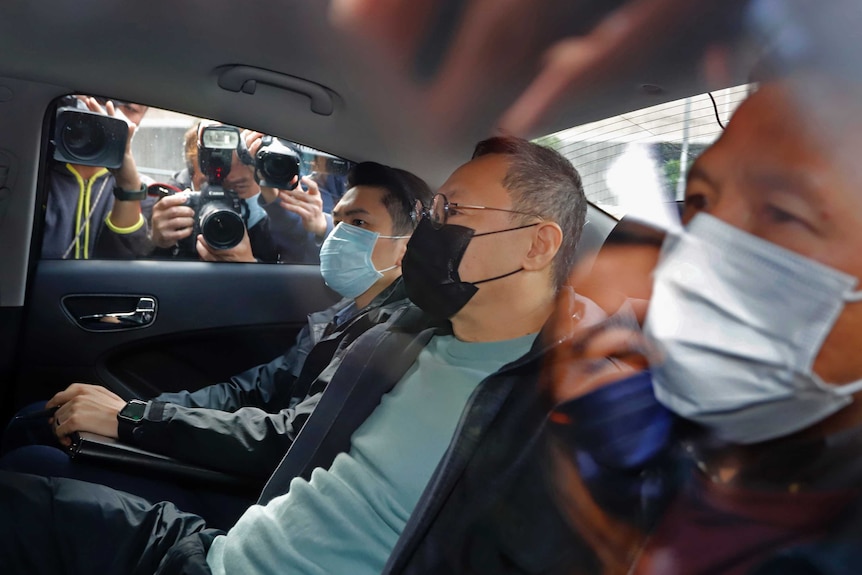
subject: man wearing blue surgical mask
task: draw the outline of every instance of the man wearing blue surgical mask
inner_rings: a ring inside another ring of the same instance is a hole
[[[321,249],[321,272],[328,286],[344,297],[332,307],[309,315],[309,320],[290,349],[282,356],[232,377],[228,382],[215,384],[194,392],[164,393],[148,401],[144,417],[132,428],[125,427],[116,416],[128,403],[100,385],[75,384],[54,396],[46,405],[58,407],[46,444],[69,443],[68,436],[77,431],[91,431],[184,461],[264,481],[275,468],[317,404],[322,389],[312,384],[337,350],[408,303],[401,280],[401,259],[424,205],[428,204],[432,193],[423,180],[409,172],[373,162],[357,164],[349,175],[349,189],[333,210],[335,228]],[[0,468],[57,476],[68,476],[105,484],[154,500],[171,500],[185,510],[198,513],[217,525],[230,525],[252,501],[242,498],[225,498],[116,474],[79,463],[70,466],[66,452],[39,444],[14,450],[0,460]],[[9,451],[16,439],[5,438],[4,451]],[[40,442],[38,438],[31,437],[17,442]]]
[[[353,299],[355,308],[365,307],[376,295],[401,277],[401,261],[406,250],[407,243],[422,212],[422,207],[414,204],[411,208],[409,199],[396,198],[385,188],[376,183],[385,179],[381,171],[383,166],[367,162],[357,166],[349,176],[350,187],[335,207],[332,214],[335,227],[321,247],[321,273],[327,285],[345,298]],[[416,200],[423,204],[428,203],[430,193]],[[404,178],[415,177],[405,172],[397,175]]]

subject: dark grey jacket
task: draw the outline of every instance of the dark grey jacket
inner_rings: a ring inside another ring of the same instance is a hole
[[[51,161],[48,177],[48,191],[45,207],[45,226],[43,232],[42,257],[52,259],[89,259],[93,258],[118,259],[133,259],[147,255],[153,248],[148,236],[147,215],[152,205],[149,199],[141,203],[144,214],[139,227],[121,232],[111,228],[106,222],[114,203],[113,187],[115,183],[114,176],[106,170],[87,182],[80,179],[68,164]],[[72,245],[77,237],[78,245]]]
[[[165,393],[151,401],[144,418],[132,437],[123,439],[143,448],[206,467],[265,480],[273,471],[316,405],[325,383],[317,380],[320,373],[347,345],[372,326],[389,318],[393,311],[408,304],[400,278],[380,294],[365,308],[349,319],[336,326],[332,320],[353,301],[346,299],[325,310],[310,314],[294,345],[282,356],[232,377],[229,381],[209,386],[194,392]]]

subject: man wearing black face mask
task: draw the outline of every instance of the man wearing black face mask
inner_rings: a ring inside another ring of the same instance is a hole
[[[535,440],[543,435],[545,414],[536,396],[542,359],[551,344],[538,334],[551,315],[558,296],[567,301],[572,315],[584,319],[602,312],[564,286],[587,210],[578,173],[565,158],[553,151],[520,139],[497,138],[480,143],[472,160],[457,170],[443,186],[431,214],[415,231],[403,263],[405,285],[425,311],[409,307],[397,312],[389,322],[373,327],[354,342],[336,368],[324,370],[318,379],[328,383],[317,407],[263,491],[257,505],[250,508],[227,534],[205,527],[193,515],[167,516],[165,506],[125,508],[124,515],[106,525],[116,549],[128,537],[147,538],[143,551],[112,556],[113,563],[161,573],[201,571],[259,573],[292,570],[352,574],[470,571],[502,572],[507,564],[544,565],[547,572],[572,553],[561,544],[566,525],[543,485]],[[0,487],[50,493],[67,485],[38,486],[17,477],[4,477]],[[107,497],[105,493],[89,492],[65,510],[76,516]],[[160,529],[149,532],[131,528],[157,518]],[[487,526],[480,537],[464,537],[478,522]],[[55,523],[55,510],[44,517],[38,504],[41,525]],[[28,547],[15,542],[9,556],[20,556]],[[500,237],[506,237],[506,250],[500,250]],[[438,261],[425,257],[441,250]]]

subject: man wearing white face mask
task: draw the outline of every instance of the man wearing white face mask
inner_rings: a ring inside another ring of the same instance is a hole
[[[668,574],[711,573],[857,573],[861,571],[862,501],[862,356],[858,352],[862,339],[862,262],[858,255],[862,240],[862,175],[857,164],[862,145],[858,123],[862,88],[820,73],[805,72],[791,78],[765,83],[740,107],[720,139],[697,160],[687,179],[683,232],[667,239],[657,266],[644,334],[658,348],[651,374],[657,400],[690,424],[677,427],[676,441],[657,441],[639,454],[638,467],[624,470],[628,483],[638,483],[641,502],[629,507],[642,536],[627,539],[635,542],[630,573]],[[649,408],[645,404],[593,414],[609,430],[622,415],[629,420]],[[572,429],[589,427],[585,411],[579,398],[557,409],[570,415]],[[585,448],[577,431],[563,435],[577,452]],[[620,470],[601,470],[604,482]],[[620,515],[604,514],[602,519],[619,522]]]
[[[271,362],[250,369],[228,380],[193,392],[164,393],[141,405],[143,416],[133,424],[118,415],[138,400],[128,403],[101,386],[75,384],[54,396],[46,405],[60,407],[53,418],[60,423],[51,431],[63,442],[74,431],[90,431],[192,463],[263,481],[271,474],[317,404],[322,388],[314,381],[336,354],[370,327],[389,318],[394,311],[408,304],[401,280],[401,258],[424,205],[430,201],[431,190],[420,178],[406,171],[367,161],[354,167],[349,176],[349,189],[332,211],[336,227],[321,249],[321,272],[327,285],[345,298],[329,308],[312,314],[289,351]],[[70,465],[65,451],[39,445],[19,448],[0,459],[1,468],[54,476],[67,476],[102,483],[155,500],[171,500],[186,511],[196,512],[217,525],[230,525],[252,501],[244,498],[231,499],[207,497],[167,484],[149,482],[109,473],[80,464]]]

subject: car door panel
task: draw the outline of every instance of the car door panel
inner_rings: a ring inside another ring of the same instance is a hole
[[[291,344],[309,312],[329,306],[338,298],[324,285],[317,266],[240,264],[215,264],[169,261],[39,261],[28,294],[23,341],[20,349],[16,405],[50,396],[74,381],[103,383],[124,397],[148,397],[163,391],[194,389],[274,358]],[[154,307],[149,325],[125,325],[114,316],[129,312],[142,300],[152,300]],[[93,329],[93,324],[82,326],[79,318],[106,315],[109,329]]]

